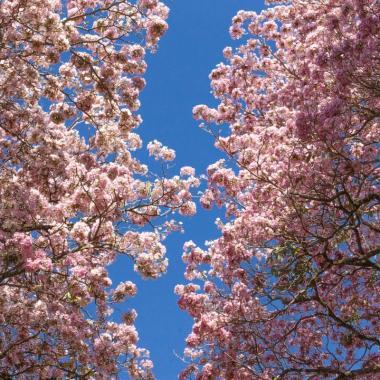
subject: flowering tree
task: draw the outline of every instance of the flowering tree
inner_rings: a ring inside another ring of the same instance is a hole
[[[191,362],[181,377],[237,379],[378,379],[380,375],[380,310],[379,285],[380,219],[379,144],[380,132],[380,3],[375,0],[293,0],[271,5],[260,13],[240,11],[234,18],[230,32],[233,38],[244,38],[244,43],[236,49],[226,48],[223,53],[228,63],[219,64],[210,76],[213,92],[220,103],[215,110],[203,105],[195,107],[194,114],[215,137],[217,147],[226,154],[226,160],[221,160],[208,167],[208,188],[201,199],[204,208],[225,205],[228,221],[217,221],[221,235],[205,249],[198,248],[193,242],[186,243],[183,258],[187,265],[186,279],[204,281],[203,291],[198,284],[178,285],[175,292],[180,296],[179,305],[194,318],[192,333],[188,336],[185,354]]]
[[[146,69],[144,59],[145,49],[153,49],[166,30],[167,7],[156,0],[121,1],[111,0],[0,0],[0,262],[0,378],[5,379],[40,378],[110,379],[124,370],[133,378],[152,378],[150,360],[145,359],[147,352],[136,347],[138,336],[134,326],[135,311],[131,310],[122,316],[122,323],[111,322],[112,305],[136,294],[136,286],[129,281],[118,284],[112,290],[107,268],[118,255],[129,255],[136,269],[144,278],[156,278],[166,271],[165,247],[160,243],[167,233],[179,226],[168,218],[158,231],[156,219],[177,210],[182,214],[189,215],[195,212],[189,189],[197,183],[191,170],[183,170],[184,177],[162,178],[150,176],[146,167],[130,154],[142,144],[134,129],[140,125],[138,96],[145,83],[142,77]],[[174,160],[174,152],[155,141],[148,145],[149,153],[158,159]]]

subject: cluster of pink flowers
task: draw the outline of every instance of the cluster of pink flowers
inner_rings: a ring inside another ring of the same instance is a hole
[[[126,297],[131,297],[135,296],[137,291],[136,286],[135,284],[130,281],[126,281],[119,284],[113,293],[113,300],[117,302],[123,301],[122,300]]]
[[[147,148],[149,152],[149,155],[154,157],[157,160],[171,161],[175,159],[175,152],[174,150],[162,145],[162,143],[156,140],[155,140],[148,143]]]
[[[379,369],[379,302],[378,285],[380,229],[379,164],[380,99],[378,90],[380,71],[380,3],[375,0],[333,0],[309,2],[294,0],[289,2],[267,1],[274,4],[258,14],[252,11],[241,11],[234,17],[230,31],[233,38],[245,38],[240,47],[224,49],[225,62],[218,65],[210,75],[213,93],[220,103],[215,109],[202,105],[194,107],[194,118],[201,120],[216,138],[215,146],[225,153],[232,165],[222,159],[208,168],[208,188],[200,199],[204,208],[225,205],[227,221],[217,221],[221,236],[200,250],[192,241],[185,245],[183,258],[187,266],[185,275],[189,281],[205,281],[203,290],[193,284],[176,287],[180,308],[186,310],[194,319],[193,329],[187,340],[185,354],[191,362],[181,378],[214,379],[255,379],[348,378],[377,379]]]
[[[148,168],[133,156],[133,151],[143,146],[140,137],[134,131],[143,121],[138,114],[140,93],[146,84],[142,77],[147,67],[144,58],[147,51],[155,49],[160,38],[167,29],[168,8],[157,0],[68,0],[5,0],[0,3],[0,115],[1,188],[0,193],[0,283],[2,291],[0,306],[0,378],[64,378],[111,379],[126,371],[132,378],[152,379],[152,365],[147,352],[137,347],[138,337],[134,324],[136,314],[133,310],[125,314],[121,323],[112,322],[112,305],[136,294],[136,286],[129,281],[123,282],[114,289],[107,269],[120,254],[128,254],[136,271],[145,277],[155,278],[163,274],[167,267],[166,251],[162,241],[168,233],[179,229],[177,222],[164,219],[177,211],[183,214],[193,214],[191,189],[199,184],[194,177],[159,178],[148,175]],[[174,160],[175,152],[156,143],[152,150],[163,160]],[[154,232],[146,232],[154,222],[157,227]]]
[[[195,320],[186,342],[185,355],[190,362],[180,378],[213,379],[250,379],[349,378],[378,379],[380,361],[379,280],[380,225],[379,166],[380,112],[380,4],[378,0],[267,0],[268,7],[260,13],[241,11],[232,19],[231,37],[243,41],[238,48],[224,48],[224,61],[209,74],[213,92],[219,103],[215,109],[199,104],[192,112],[216,138],[214,146],[227,156],[207,168],[207,187],[199,201],[204,208],[225,207],[226,217],[215,221],[221,235],[202,249],[190,240],[184,246],[185,277],[190,283],[175,287],[179,306]],[[145,54],[154,50],[167,28],[168,8],[158,0],[4,0],[0,2],[0,289],[0,379],[58,378],[113,379],[126,372],[132,379],[154,379],[148,351],[138,347],[138,333],[134,325],[138,313],[128,309],[117,324],[113,307],[138,293],[136,285],[129,280],[113,285],[107,268],[121,255],[128,255],[134,268],[143,278],[156,279],[166,272],[168,261],[163,241],[170,232],[183,229],[172,214],[193,216],[197,210],[191,192],[201,184],[192,167],[185,166],[172,178],[153,176],[133,152],[144,145],[136,130],[143,120],[138,113],[146,69]],[[176,152],[155,140],[146,145],[150,156],[157,160],[174,161]]]

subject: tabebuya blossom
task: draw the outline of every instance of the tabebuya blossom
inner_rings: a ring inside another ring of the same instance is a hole
[[[157,160],[161,159],[162,160],[167,161],[171,161],[175,159],[175,152],[174,150],[162,145],[162,143],[156,140],[155,140],[148,143],[147,148],[150,156],[152,156]]]
[[[137,291],[136,289],[136,285],[130,281],[125,281],[127,282],[120,283],[116,288],[113,293],[112,297],[114,301],[118,302],[122,301],[125,297],[128,297],[135,296]]]
[[[184,247],[185,277],[192,283],[176,286],[180,308],[187,311],[193,319],[192,331],[186,340],[185,359],[189,364],[179,378],[252,380],[257,379],[378,379],[380,375],[380,300],[379,292],[380,212],[379,151],[380,127],[380,2],[375,0],[278,1],[267,0],[268,7],[261,12],[241,11],[233,18],[230,31],[232,38],[241,40],[241,46],[224,48],[224,60],[210,74],[212,91],[219,104],[214,108],[201,104],[193,109],[194,118],[203,121],[202,127],[216,137],[215,146],[225,154],[225,159],[208,166],[208,186],[199,200],[205,209],[224,206],[226,217],[216,222],[221,234],[203,249],[189,241]]]
[[[137,314],[123,304],[116,307],[123,313],[120,319],[113,315],[113,306],[137,294],[136,285],[129,281],[113,284],[109,276],[109,267],[121,254],[129,257],[135,270],[147,279],[154,279],[165,273],[168,264],[163,240],[170,232],[183,229],[172,213],[191,215],[195,212],[190,189],[199,185],[195,177],[162,177],[151,175],[147,166],[135,158],[134,151],[143,145],[136,131],[142,120],[138,113],[146,68],[145,55],[155,47],[167,29],[168,8],[159,0],[5,0],[0,2],[0,236],[0,379],[115,379],[126,374],[135,379],[153,379],[152,364],[147,351],[138,347],[138,334],[134,324]],[[155,142],[154,155],[164,160],[174,160],[175,152]]]
[[[181,176],[195,176],[195,169],[193,167],[187,166],[185,166],[181,168],[180,173]]]

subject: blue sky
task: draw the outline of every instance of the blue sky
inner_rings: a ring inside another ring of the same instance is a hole
[[[148,58],[147,86],[141,97],[142,106],[141,112],[144,122],[138,131],[144,140],[144,144],[153,139],[157,139],[176,150],[177,156],[174,166],[168,174],[172,175],[177,174],[181,166],[188,165],[195,167],[198,174],[204,173],[207,166],[222,156],[214,147],[212,138],[198,127],[197,122],[192,119],[192,107],[197,104],[215,104],[210,92],[209,73],[222,59],[222,51],[225,46],[233,44],[227,32],[232,18],[238,10],[245,9],[258,11],[264,7],[264,0],[166,0],[165,3],[170,7],[169,30],[160,43],[157,53]],[[150,350],[155,367],[155,375],[158,380],[167,380],[176,379],[184,364],[175,354],[182,355],[185,338],[191,329],[191,319],[183,312],[179,310],[173,290],[176,284],[185,282],[183,275],[184,265],[181,259],[183,242],[190,239],[199,244],[217,237],[217,233],[214,223],[215,213],[202,210],[198,206],[198,213],[194,218],[184,220],[185,234],[172,234],[166,241],[170,263],[168,273],[157,281],[142,281],[133,272],[130,261],[122,257],[112,269],[112,277],[114,284],[122,280],[131,279],[138,284],[138,295],[124,306],[136,308],[138,313],[137,326],[140,337],[140,345]]]

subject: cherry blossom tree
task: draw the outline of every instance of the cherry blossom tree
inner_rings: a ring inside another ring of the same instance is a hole
[[[226,221],[216,220],[221,234],[203,250],[191,241],[185,244],[183,258],[187,266],[186,278],[194,283],[176,286],[180,306],[194,318],[193,330],[187,338],[185,356],[190,362],[181,378],[212,379],[378,379],[380,375],[379,324],[380,180],[379,150],[380,128],[380,4],[377,0],[292,0],[288,1],[268,1],[268,6],[259,15],[252,11],[241,11],[234,17],[230,31],[233,38],[243,40],[238,48],[227,47],[224,51],[226,62],[218,65],[210,75],[213,92],[219,104],[216,109],[201,105],[194,108],[194,115],[215,138],[215,146],[225,153],[225,158],[208,167],[208,188],[200,199],[204,207],[225,206]]]
[[[133,323],[137,312],[130,310],[116,318],[111,317],[114,305],[136,294],[136,285],[129,281],[112,286],[107,267],[120,255],[129,256],[136,270],[145,278],[156,278],[165,272],[167,265],[163,240],[168,233],[181,227],[168,216],[177,211],[184,216],[196,212],[189,190],[198,183],[190,170],[172,178],[154,176],[132,153],[142,145],[141,137],[133,131],[142,123],[139,114],[139,95],[145,84],[142,76],[147,68],[144,59],[146,50],[154,50],[167,27],[168,8],[157,0],[2,0],[0,4],[0,240],[0,378],[5,379],[110,379],[125,371],[133,378],[148,379],[153,377],[148,352],[137,347],[138,335]],[[175,152],[155,141],[148,145],[149,153],[157,159],[174,160]]]

